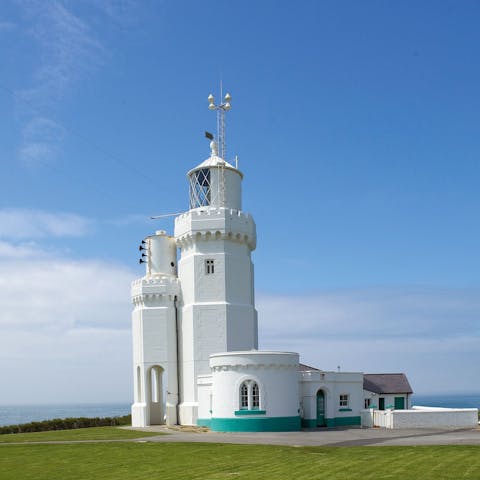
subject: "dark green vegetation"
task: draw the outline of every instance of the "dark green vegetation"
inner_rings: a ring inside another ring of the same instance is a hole
[[[100,417],[91,418],[83,417],[45,420],[16,425],[4,426],[0,427],[0,434],[6,434],[30,432],[39,432],[57,430],[67,430],[81,428],[86,428],[108,426],[122,426],[131,424],[131,415],[127,415],[123,416],[111,417],[98,418]]]
[[[96,427],[92,428],[86,428],[70,430],[61,430],[41,432],[25,433],[8,434],[0,436],[0,443],[31,442],[69,441],[90,440],[118,440],[140,438],[155,435],[162,435],[162,433],[150,433],[117,428],[118,427]]]
[[[94,443],[43,445],[0,445],[0,479],[45,480],[102,479],[143,480],[228,479],[235,478],[252,480],[259,479],[299,480],[326,479],[332,480],[381,479],[424,480],[437,479],[480,479],[480,446],[367,447],[286,447],[255,445],[148,443],[121,443]]]

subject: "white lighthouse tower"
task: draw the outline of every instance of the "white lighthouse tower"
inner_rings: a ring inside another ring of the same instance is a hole
[[[180,251],[178,274],[182,293],[178,308],[180,357],[180,380],[181,402],[179,406],[179,418],[181,424],[196,424],[198,411],[197,376],[210,373],[209,356],[216,352],[257,349],[258,345],[257,316],[254,304],[254,280],[251,253],[256,245],[256,230],[253,218],[241,209],[241,184],[243,175],[237,168],[225,161],[225,113],[230,107],[230,95],[226,94],[223,104],[215,105],[213,96],[209,95],[210,109],[217,111],[219,129],[218,144],[212,140],[210,157],[188,173],[190,196],[190,210],[175,219],[175,238]]]
[[[252,216],[242,211],[241,198],[242,173],[225,159],[225,112],[230,109],[230,95],[227,94],[220,105],[215,105],[213,96],[209,95],[209,109],[217,111],[218,143],[212,139],[209,158],[188,172],[190,209],[176,218],[174,239],[161,231],[146,240],[147,271],[145,276],[132,284],[132,297],[135,308],[133,314],[133,336],[135,400],[132,410],[132,422],[135,427],[163,423],[197,424],[198,414],[197,376],[210,373],[209,358],[213,353],[258,349],[257,313],[254,302],[254,275],[251,254],[256,245],[256,228]],[[179,250],[178,272],[176,262],[176,246]]]
[[[161,230],[146,238],[140,247],[143,252],[141,262],[146,264],[146,275],[132,283],[132,301],[134,305],[132,317],[134,383],[134,403],[132,407],[132,426],[143,426],[166,423],[171,425],[177,423],[178,385],[177,340],[177,319],[175,303],[180,293],[180,287],[176,272],[176,248],[174,239]]]

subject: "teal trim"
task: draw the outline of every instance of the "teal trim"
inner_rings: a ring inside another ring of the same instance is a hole
[[[239,410],[234,412],[236,416],[247,415],[265,415],[267,411],[263,410]]]
[[[301,428],[300,416],[293,416],[291,417],[278,417],[244,418],[212,418],[209,425],[212,431],[237,432],[255,432],[270,431],[274,432],[289,431],[299,431]]]
[[[197,419],[197,426],[209,427],[210,428],[211,423],[211,419]]]
[[[327,427],[351,426],[361,425],[361,417],[359,416],[352,416],[350,417],[342,417],[328,418],[326,419]]]
[[[352,411],[352,409],[350,408],[339,408],[339,411],[342,412]]]
[[[304,428],[316,428],[317,424],[317,423],[316,419],[302,419],[301,422],[301,427]]]

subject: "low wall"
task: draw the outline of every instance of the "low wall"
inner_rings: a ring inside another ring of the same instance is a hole
[[[475,428],[478,424],[478,409],[459,409],[428,407],[414,407],[410,410],[387,410],[383,411],[377,410],[373,411],[373,426],[398,429],[407,428],[439,428],[446,429],[469,428]],[[365,426],[369,426],[370,420],[368,415],[365,414]]]

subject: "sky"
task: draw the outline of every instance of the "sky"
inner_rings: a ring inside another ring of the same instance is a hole
[[[227,161],[237,156],[243,174],[243,206],[256,220],[258,240],[254,258],[260,348],[300,352],[302,362],[326,370],[406,373],[415,393],[480,393],[480,186],[480,63],[480,4],[476,1],[267,1],[247,1],[3,0],[0,6],[0,404],[131,402],[132,375],[130,282],[144,274],[138,262],[138,242],[159,228],[173,233],[173,218],[151,221],[150,216],[188,210],[187,172],[210,155],[204,130],[215,131],[215,114],[208,110],[208,93],[231,92],[233,109],[227,114]]]

